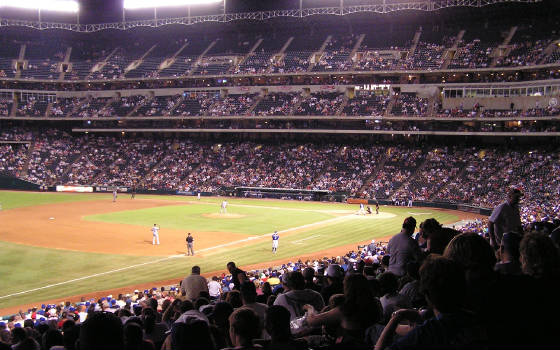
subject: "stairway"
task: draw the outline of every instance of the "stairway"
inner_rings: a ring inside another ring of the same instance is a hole
[[[391,112],[394,105],[395,104],[398,97],[399,96],[396,95],[392,96],[389,102],[385,111],[384,112],[383,116],[386,117],[392,114],[391,113]]]
[[[375,179],[377,175],[377,174],[384,166],[387,160],[387,156],[386,153],[384,153],[369,177],[364,181],[364,185],[359,189],[358,193],[361,194],[365,191],[367,190],[368,185],[372,183]]]
[[[92,77],[92,73],[97,72],[102,70],[103,68],[107,63],[111,57],[115,55],[118,50],[118,48],[115,48],[111,53],[102,60],[96,64],[91,68],[90,73],[86,78],[86,79],[90,79]]]
[[[560,39],[559,39],[551,42],[544,51],[544,57],[536,64],[544,64],[556,49],[560,44]]]
[[[164,60],[158,67],[157,71],[158,75],[163,70],[170,67],[171,66],[175,63],[176,59],[176,58],[189,44],[188,42],[183,45],[170,57]]]
[[[138,109],[151,102],[154,98],[152,97],[146,97],[143,101],[142,103],[138,103],[131,111],[127,113],[125,117],[129,117],[133,115]]]
[[[171,116],[173,111],[179,106],[180,106],[183,101],[184,101],[185,97],[183,96],[181,96],[175,103],[172,108],[168,111],[163,114],[166,116]]]
[[[202,60],[206,54],[208,52],[215,46],[217,41],[215,39],[214,41],[210,43],[208,47],[200,54],[194,64],[192,65],[190,70],[187,75],[190,76],[192,76],[197,67],[199,66]]]
[[[323,42],[319,50],[310,55],[308,59],[310,63],[306,71],[310,72],[320,59],[322,56],[326,47],[328,44],[332,39],[332,35],[328,35],[326,39]]]
[[[144,59],[157,47],[157,44],[155,44],[149,49],[138,59],[130,63],[124,70],[124,75],[125,75],[129,72],[136,69],[142,64]]]
[[[422,33],[422,28],[419,28],[415,33],[414,37],[413,38],[411,46],[408,53],[408,57],[412,57],[413,56],[415,52],[419,41]]]
[[[29,149],[27,153],[27,157],[24,165],[22,170],[21,177],[23,178],[27,177],[29,168],[29,165],[32,158],[32,155],[35,149],[36,144],[34,140],[32,140],[30,144]]]
[[[508,46],[510,43],[518,28],[517,26],[512,26],[508,34],[501,44],[496,48],[495,48],[491,54],[493,58],[490,67],[496,67],[497,63],[498,60],[508,55],[511,49]]]
[[[59,81],[63,81],[65,77],[66,72],[62,68],[64,64],[69,64],[72,50],[72,47],[68,47],[65,54],[63,62],[60,65],[60,71],[58,79]]]
[[[458,51],[457,53],[458,46],[461,42],[464,35],[466,31],[465,30],[461,30],[456,37],[454,42],[451,48],[447,49],[445,53],[444,54],[445,59],[442,65],[441,69],[447,69],[453,58],[457,56]]]
[[[391,193],[391,195],[393,195],[400,192],[407,185],[414,181],[418,176],[421,171],[425,168],[429,161],[427,156],[426,158],[421,165],[417,168],[415,170],[411,177],[408,178],[407,181],[403,182],[396,190]]]

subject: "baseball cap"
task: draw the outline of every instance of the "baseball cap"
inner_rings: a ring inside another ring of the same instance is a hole
[[[340,265],[336,264],[330,264],[325,271],[325,276],[333,278],[342,278],[344,274],[344,271]]]

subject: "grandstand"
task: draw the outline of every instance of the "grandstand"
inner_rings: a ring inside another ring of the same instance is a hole
[[[5,220],[0,246],[7,253],[0,260],[10,282],[0,289],[0,346],[49,349],[48,342],[72,350],[72,334],[86,333],[89,320],[109,314],[118,315],[116,348],[131,348],[143,341],[146,349],[183,349],[196,343],[181,343],[188,332],[207,335],[196,348],[225,349],[259,344],[268,349],[437,347],[546,348],[559,346],[560,339],[542,310],[560,311],[554,292],[558,286],[560,266],[558,239],[560,210],[560,11],[555,1],[327,0],[318,8],[313,1],[252,5],[233,0],[198,6],[146,9],[120,8],[98,24],[96,11],[80,10],[79,16],[3,9],[0,20],[0,188],[19,192],[0,191],[0,220]],[[492,213],[514,190],[524,195],[516,211],[500,245],[494,241],[494,228],[503,224]],[[257,317],[254,329],[230,338],[219,315],[220,306],[236,317]],[[304,312],[285,301],[289,295],[305,295],[308,305],[317,297],[330,309]],[[190,297],[192,279],[178,283],[195,264],[203,268],[202,294]],[[405,235],[411,252],[399,262],[394,239]],[[197,256],[184,256],[185,231],[194,233]],[[140,237],[151,229],[161,224],[162,247]],[[273,304],[289,309],[289,318],[272,325],[275,310]],[[236,261],[246,273],[248,282],[241,287],[239,272],[226,266],[226,261]],[[280,251],[270,251],[270,233],[280,231]],[[459,328],[433,333],[448,316]],[[416,324],[394,340],[392,334],[399,323]],[[38,272],[32,276],[18,260],[37,262]],[[108,338],[102,341],[90,348],[110,347]],[[242,304],[256,312],[243,316]],[[95,192],[65,196],[64,191]],[[410,215],[423,225],[411,227]],[[310,276],[303,285],[299,272]]]

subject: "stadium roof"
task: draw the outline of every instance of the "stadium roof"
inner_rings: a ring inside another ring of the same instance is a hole
[[[64,29],[81,32],[93,32],[106,29],[127,29],[139,27],[158,27],[171,24],[189,25],[206,22],[230,22],[238,20],[264,20],[284,17],[301,18],[317,15],[330,15],[339,16],[357,13],[387,13],[399,11],[414,10],[422,12],[436,11],[454,7],[463,7],[478,8],[498,4],[539,4],[539,8],[558,7],[558,2],[554,0],[281,0],[219,0],[210,4],[164,8],[124,9],[124,0],[78,0],[80,10],[78,15],[70,18],[48,12],[37,17],[37,12],[3,8],[0,17],[0,27],[21,26],[37,29]],[[155,6],[159,1],[153,1]],[[149,0],[142,0],[149,3]]]

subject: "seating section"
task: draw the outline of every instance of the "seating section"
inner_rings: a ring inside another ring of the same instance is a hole
[[[426,116],[428,111],[428,99],[424,98],[420,98],[413,94],[405,93],[401,93],[397,98],[392,108],[391,113],[395,115],[423,116]]]
[[[335,115],[338,110],[343,102],[344,98],[343,94],[337,93],[313,93],[303,101],[294,113],[294,114],[299,115],[319,115],[330,116]]]
[[[383,116],[391,98],[389,95],[379,95],[374,92],[366,91],[358,91],[355,97],[349,100],[343,110],[343,115],[354,116]]]
[[[275,93],[264,96],[260,102],[258,103],[253,112],[254,115],[263,115],[261,116],[270,115],[274,116],[281,115],[287,115],[291,114],[294,106],[299,102],[300,98],[299,94],[295,93]]]

